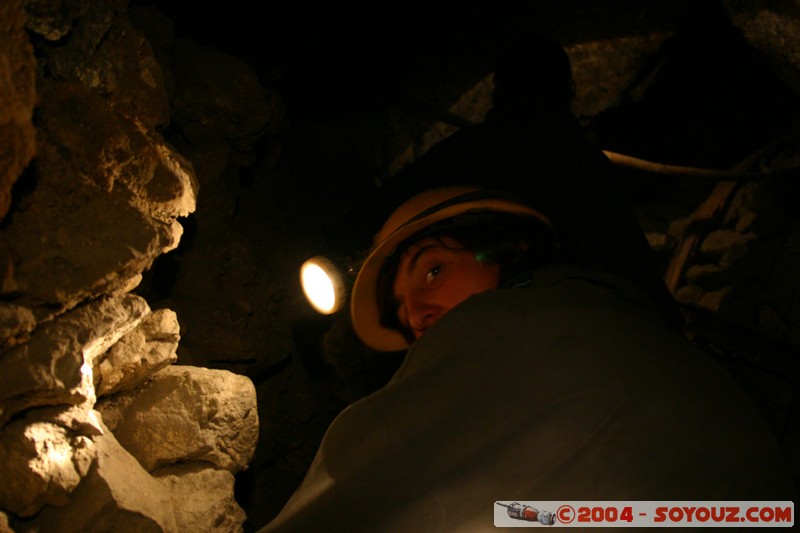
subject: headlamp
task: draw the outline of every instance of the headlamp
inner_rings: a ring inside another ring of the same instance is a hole
[[[301,267],[300,272],[301,285],[306,298],[313,308],[321,314],[328,315],[332,314],[339,310],[347,300],[349,288],[352,284],[352,278],[356,269],[345,261],[333,259],[323,256],[315,256],[305,261]]]

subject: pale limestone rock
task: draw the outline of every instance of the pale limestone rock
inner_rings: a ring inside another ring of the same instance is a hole
[[[42,421],[52,423],[64,428],[77,434],[89,437],[93,437],[104,434],[99,417],[99,413],[93,409],[94,401],[88,401],[81,404],[73,406],[66,406],[44,407],[30,410],[25,413],[25,418],[30,421]]]
[[[104,428],[104,434],[94,439],[97,456],[96,462],[81,483],[69,496],[69,504],[61,507],[46,507],[33,518],[21,524],[12,524],[18,532],[89,533],[126,532],[168,533],[184,531],[176,526],[171,494],[166,487],[147,473],[138,463],[116,440],[111,432]]]
[[[184,366],[169,366],[156,373],[151,380],[135,391],[120,393],[98,403],[98,407],[118,440],[148,471],[173,463],[189,461],[204,461],[233,472],[245,469],[253,456],[258,435],[258,421],[255,390],[249,378],[226,371]]]
[[[8,517],[4,512],[0,511],[0,533],[14,533],[14,531],[10,528],[9,524]]]
[[[202,463],[194,463],[168,467],[155,473],[155,477],[169,489],[175,509],[175,518],[178,531],[216,533],[231,533],[241,531],[246,515],[233,497],[235,477],[229,471],[217,469]]]
[[[30,333],[36,327],[36,321],[32,312],[25,307],[8,303],[0,302],[0,348],[13,346],[27,340]]]
[[[180,327],[175,313],[167,308],[155,311],[144,317],[138,327],[127,334],[109,349],[94,366],[94,380],[97,397],[104,396],[124,390],[132,389],[158,370],[177,361],[176,351],[180,337]]]
[[[69,503],[68,494],[75,489],[87,473],[96,453],[92,440],[87,436],[58,424],[44,420],[37,414],[9,423],[0,432],[0,480],[0,507],[23,517],[32,516],[45,505],[64,505]]]
[[[158,129],[169,123],[170,108],[164,78],[145,37],[127,22],[127,1],[101,2],[54,2],[43,0],[2,2],[0,17],[4,27],[14,28],[13,39],[0,48],[12,54],[0,70],[0,96],[7,105],[0,112],[0,142],[9,131],[9,141],[0,143],[28,162],[33,146],[32,108],[36,101],[38,137],[35,190],[19,205],[9,225],[0,232],[0,291],[33,310],[39,319],[48,319],[90,297],[127,290],[157,256],[177,246],[182,230],[174,219],[194,210],[196,188],[190,164],[167,147]],[[36,63],[22,23],[32,33],[59,44],[37,40],[38,63],[42,74],[33,84]],[[30,148],[16,150],[17,142],[30,137]],[[0,178],[0,205],[6,194],[6,181]],[[6,72],[13,92],[4,93]],[[16,177],[21,165],[7,167]],[[28,133],[18,131],[20,124],[28,124]],[[30,62],[27,69],[23,60],[26,52]],[[3,129],[5,121],[16,129]]]
[[[0,425],[15,413],[27,408],[44,405],[75,404],[94,401],[95,394],[93,385],[91,365],[95,358],[106,351],[125,334],[136,326],[150,310],[144,299],[130,294],[115,298],[104,298],[91,302],[39,327],[33,334],[30,341],[0,354]]]
[[[125,116],[101,97],[84,87],[41,82],[42,102],[39,109],[40,143],[36,164],[37,186],[21,203],[10,224],[0,234],[0,253],[9,257],[12,271],[5,275],[4,289],[17,303],[33,309],[41,321],[86,299],[126,288],[162,254],[176,248],[183,231],[176,219],[193,211],[196,199],[196,187],[191,166],[167,148],[159,134],[147,131],[138,120]]]
[[[97,370],[97,386],[104,394],[135,386],[165,364],[174,362],[179,329],[174,313],[167,310],[150,313],[145,300],[126,293],[134,289],[156,257],[176,247],[184,230],[176,219],[195,210],[197,186],[192,165],[168,146],[160,132],[171,120],[164,76],[147,40],[127,22],[128,0],[98,1],[0,0],[0,28],[0,56],[0,146],[7,148],[0,175],[0,295],[6,303],[0,304],[0,477],[0,531],[104,531],[240,531],[244,516],[233,498],[233,471],[245,468],[254,451],[257,422],[254,392],[226,375],[235,386],[190,379],[195,407],[184,406],[214,459],[231,470],[178,468],[156,481],[103,428],[92,409],[96,401],[93,370]],[[242,128],[225,131],[233,146],[249,146],[269,114],[244,112],[230,119],[232,105],[253,109],[223,91],[214,98],[227,95],[227,110],[219,116]],[[35,187],[24,187],[4,221],[13,183],[34,154]],[[219,78],[235,90],[244,86],[238,65],[237,76]],[[248,162],[254,157],[249,147],[237,158]],[[247,72],[246,87],[256,87],[254,74]],[[37,104],[36,131],[32,123],[33,103]],[[28,35],[33,36],[37,53],[34,57]]]
[[[196,205],[198,185],[196,181],[193,166],[188,160],[169,148],[159,134],[149,131],[139,122],[134,120],[133,124],[142,136],[146,145],[134,154],[136,158],[125,163],[136,165],[134,172],[127,171],[124,164],[110,167],[134,194],[133,203],[143,212],[163,221],[169,221],[173,218],[187,216],[195,210]]]

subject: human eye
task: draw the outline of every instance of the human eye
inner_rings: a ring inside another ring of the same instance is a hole
[[[442,269],[441,265],[436,265],[426,271],[425,278],[426,283],[430,283],[436,279],[441,273]]]

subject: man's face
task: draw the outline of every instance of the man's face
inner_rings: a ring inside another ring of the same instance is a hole
[[[417,339],[442,316],[448,311],[472,295],[496,288],[499,282],[499,265],[492,263],[479,262],[472,251],[466,250],[456,241],[447,237],[432,237],[423,239],[409,247],[403,254],[400,259],[393,287],[394,296],[398,304],[397,315],[400,323],[405,325]]]

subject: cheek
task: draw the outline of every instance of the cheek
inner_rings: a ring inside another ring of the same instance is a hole
[[[481,267],[483,271],[483,277],[486,285],[485,290],[495,289],[499,286],[500,282],[500,266],[495,263],[490,263],[486,264],[482,264]]]
[[[449,288],[446,292],[451,299],[452,305],[458,304],[470,296],[497,288],[499,281],[499,276],[495,270],[489,265],[478,265],[471,265],[463,271],[461,276],[454,278]]]
[[[499,284],[499,265],[492,263],[480,263],[476,261],[469,263],[466,267],[469,272],[469,276],[465,276],[471,278],[471,283],[475,288],[476,293],[496,288]]]
[[[478,293],[497,288],[499,284],[499,275],[496,274],[486,269],[484,269],[478,278],[475,282],[475,285],[477,289],[474,293]]]

